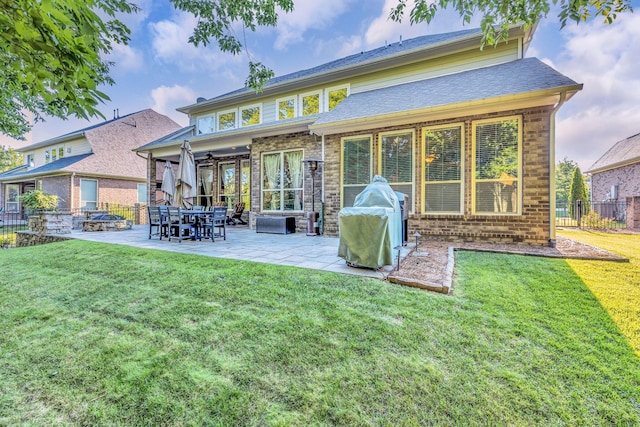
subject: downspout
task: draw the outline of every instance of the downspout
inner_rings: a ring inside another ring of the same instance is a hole
[[[560,98],[558,102],[551,112],[550,117],[550,152],[549,156],[550,176],[549,191],[550,199],[550,211],[549,215],[550,223],[550,236],[548,244],[549,247],[556,247],[556,200],[555,193],[556,189],[555,168],[555,127],[556,113],[566,100],[567,95],[566,91],[560,93]]]
[[[326,166],[324,160],[325,162],[325,137],[324,132],[321,137],[321,157],[323,168],[322,178],[321,183],[321,203],[322,209],[321,224],[320,235],[324,235],[325,213],[325,170]]]

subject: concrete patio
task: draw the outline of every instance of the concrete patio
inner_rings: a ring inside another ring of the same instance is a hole
[[[347,267],[345,260],[337,256],[339,243],[339,238],[319,236],[307,236],[303,233],[295,233],[286,235],[258,233],[247,227],[227,226],[227,240],[217,239],[213,243],[209,240],[198,241],[184,240],[180,243],[176,241],[159,240],[157,236],[148,239],[148,225],[138,225],[129,230],[102,232],[84,232],[80,230],[73,230],[70,237],[85,240],[144,248],[186,253],[221,258],[258,262],[320,270],[385,279],[395,266],[386,266],[380,271],[364,268]],[[407,256],[408,246],[401,250],[401,257]]]

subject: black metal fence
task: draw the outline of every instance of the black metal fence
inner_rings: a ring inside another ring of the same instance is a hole
[[[105,204],[98,205],[95,209],[72,209],[74,228],[78,228],[79,224],[81,228],[81,221],[86,220],[101,214],[116,215],[132,221],[133,225],[143,224],[147,223],[146,205],[138,204],[131,206],[125,206],[117,204]],[[28,230],[28,220],[29,212],[4,212],[0,213],[0,249],[14,247],[16,243],[16,233],[20,231],[24,231]]]
[[[622,201],[595,202],[588,204],[578,200],[572,205],[558,203],[556,207],[556,225],[563,227],[589,228],[598,229],[619,229],[627,227],[626,220],[626,203]]]

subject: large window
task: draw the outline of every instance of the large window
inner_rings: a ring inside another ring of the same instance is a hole
[[[218,130],[221,131],[236,128],[237,126],[236,110],[231,110],[225,111],[218,113]]]
[[[279,99],[276,101],[277,107],[277,120],[283,120],[292,118],[296,116],[296,100],[295,96],[293,97]]]
[[[92,210],[97,208],[98,192],[98,182],[95,180],[80,179],[80,193],[81,207],[83,210],[88,209]]]
[[[241,160],[241,201],[245,203],[245,209],[248,210],[250,209],[250,160]]]
[[[20,192],[20,188],[18,184],[7,184],[5,188],[7,196],[6,197],[6,211],[14,213],[20,211],[20,204],[19,200]]]
[[[424,213],[462,213],[462,207],[463,193],[462,189],[463,177],[463,155],[464,151],[463,130],[463,124],[443,127],[424,129],[423,155],[424,163]]]
[[[229,209],[233,208],[236,202],[236,175],[235,162],[227,162],[223,163],[219,163],[219,189],[218,193],[219,197],[219,202],[224,202]]]
[[[318,114],[322,109],[320,104],[321,100],[320,91],[316,92],[310,93],[300,95],[300,106],[301,116],[305,116],[309,115]]]
[[[215,121],[213,115],[208,115],[206,116],[202,116],[197,119],[197,132],[200,136],[200,134],[206,134],[213,133],[215,129]]]
[[[392,132],[380,134],[380,173],[389,183],[394,190],[408,195],[413,200],[414,165],[413,154],[414,146],[413,141],[415,132],[411,131],[404,131]]]
[[[262,159],[262,211],[303,211],[304,191],[303,168],[303,150],[292,150],[273,153],[263,154]]]
[[[147,184],[143,184],[139,183],[137,185],[137,197],[138,203],[147,203]]]
[[[248,126],[255,125],[261,123],[261,105],[254,105],[252,106],[242,107],[240,110],[241,127]]]
[[[360,193],[371,181],[372,160],[371,149],[371,136],[360,136],[356,137],[344,138],[342,141],[342,197],[342,206],[352,206],[356,195]]]
[[[348,94],[348,87],[339,87],[337,88],[330,88],[326,90],[326,94],[327,100],[326,98],[327,111],[331,111],[338,105],[347,98]]]
[[[481,214],[516,214],[520,213],[521,161],[521,116],[504,118],[499,120],[493,119],[473,122],[473,212]]]

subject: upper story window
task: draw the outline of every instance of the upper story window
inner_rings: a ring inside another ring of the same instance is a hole
[[[317,91],[300,95],[300,108],[301,116],[311,115],[320,113],[322,111],[321,100],[321,91]]]
[[[348,87],[337,87],[335,88],[330,88],[326,90],[326,100],[325,100],[327,107],[327,111],[331,111],[333,109],[348,97]]]
[[[51,154],[49,150],[46,150],[45,153],[45,164],[47,164],[51,162]]]
[[[472,193],[473,212],[478,214],[507,215],[512,215],[520,213],[521,197],[521,175],[522,119],[519,115],[498,119],[490,119],[473,122],[473,157],[472,166],[473,188]]]
[[[218,130],[220,131],[237,128],[237,113],[236,109],[224,111],[218,113]]]
[[[283,120],[293,118],[296,116],[296,96],[292,96],[287,98],[283,98],[276,100],[277,113],[276,118],[278,120]]]
[[[197,117],[197,134],[200,135],[204,134],[213,133],[215,129],[215,121],[213,115],[209,115],[205,116]]]
[[[241,125],[242,127],[254,125],[261,123],[261,105],[253,105],[240,108],[240,113]]]
[[[33,167],[34,165],[34,155],[32,154],[27,154],[26,157],[26,162],[25,164],[29,167]]]
[[[64,157],[64,147],[59,147],[58,150],[58,158],[60,158],[60,159]]]

